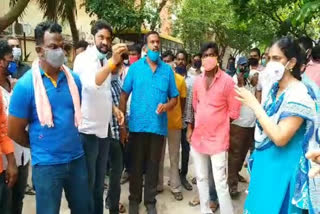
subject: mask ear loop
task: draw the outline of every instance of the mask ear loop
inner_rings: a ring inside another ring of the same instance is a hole
[[[289,70],[287,67],[290,61],[290,59],[286,64],[285,66],[285,70],[288,70],[291,74],[293,70],[293,68],[289,68]]]

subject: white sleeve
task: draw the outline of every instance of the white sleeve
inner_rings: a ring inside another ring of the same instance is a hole
[[[237,74],[234,74],[232,78],[236,86],[238,83],[238,81]]]
[[[262,87],[263,89],[262,84],[263,73],[261,72],[260,71],[258,78],[258,82],[256,86],[256,90],[258,91],[262,91]]]
[[[86,58],[84,54],[79,54],[76,58],[74,64],[74,69],[73,67],[74,72],[78,74],[80,78],[81,82],[83,88],[96,89],[100,88],[103,85],[98,86],[95,81],[95,76],[97,72],[97,69],[94,63],[91,62],[86,59],[84,58]]]

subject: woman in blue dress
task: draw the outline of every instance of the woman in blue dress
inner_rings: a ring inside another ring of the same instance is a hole
[[[274,43],[270,49],[269,54],[270,59],[265,71],[268,77],[269,85],[264,85],[264,90],[269,90],[268,96],[261,106],[254,96],[244,88],[236,88],[238,96],[237,99],[254,110],[257,120],[257,125],[255,131],[255,150],[252,156],[249,164],[251,172],[251,177],[246,201],[244,211],[245,214],[298,214],[303,213],[303,209],[309,209],[310,206],[302,203],[308,196],[302,194],[304,181],[307,181],[308,175],[301,172],[301,164],[305,159],[304,155],[307,150],[308,144],[313,135],[314,131],[315,103],[309,93],[308,89],[301,81],[300,72],[303,56],[299,47],[290,37],[284,37]]]

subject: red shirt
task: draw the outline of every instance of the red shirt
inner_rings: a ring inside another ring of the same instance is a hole
[[[320,87],[320,63],[315,62],[311,60],[308,64],[306,68],[305,75],[306,75],[312,80]]]
[[[193,87],[193,103],[195,122],[191,142],[192,140],[192,146],[197,152],[212,155],[228,150],[229,146],[229,141],[230,119],[237,119],[240,114],[241,103],[235,99],[236,94],[234,88],[234,82],[230,76],[221,70],[219,69],[207,91],[206,86],[206,79],[205,75],[198,76]]]

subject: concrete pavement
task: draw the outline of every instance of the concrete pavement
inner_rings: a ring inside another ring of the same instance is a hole
[[[169,177],[169,167],[168,152],[165,159],[165,166],[164,173],[165,177],[164,180],[165,188],[164,192],[157,196],[157,202],[158,214],[200,214],[200,207],[189,207],[188,202],[192,200],[195,195],[197,190],[195,185],[193,191],[188,191],[184,189],[183,192],[184,199],[181,201],[176,201],[173,197],[167,184]],[[245,190],[247,189],[248,183],[239,183],[239,189],[241,192],[239,199],[233,200],[233,204],[235,208],[235,214],[243,214],[243,206],[246,196]],[[26,196],[24,201],[24,205],[23,214],[36,214],[35,209],[35,196]],[[121,202],[125,205],[128,212],[128,189],[129,185],[127,183],[122,186]],[[70,212],[68,208],[67,203],[63,195],[60,214],[69,214]],[[194,174],[194,168],[191,157],[190,161],[191,161],[189,169],[189,181],[191,178]],[[146,214],[146,209],[141,202],[140,209],[140,214]],[[244,177],[248,178],[247,174],[244,168],[241,173]],[[105,210],[104,214],[109,214],[108,210]],[[219,209],[215,214],[220,214]]]

